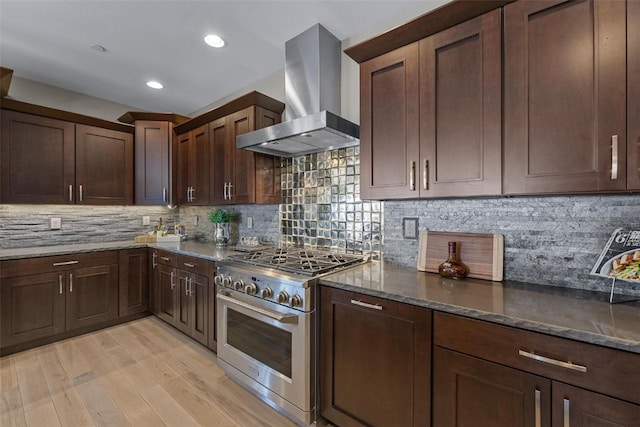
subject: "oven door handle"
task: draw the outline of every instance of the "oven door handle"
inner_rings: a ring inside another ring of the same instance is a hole
[[[218,293],[217,298],[242,307],[249,310],[268,317],[276,320],[282,323],[298,323],[298,315],[285,315],[258,307],[233,298],[222,293]]]

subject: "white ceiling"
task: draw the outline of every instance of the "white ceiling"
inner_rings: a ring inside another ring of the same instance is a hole
[[[444,1],[374,0],[290,0],[286,1],[252,0],[168,1],[132,0],[0,0],[0,65],[13,69],[16,76],[150,111],[169,111],[187,115],[282,69],[284,65],[284,42],[319,22],[341,40],[351,38],[383,24],[392,18],[420,8],[430,10]],[[222,49],[213,49],[203,43],[203,36],[214,31],[226,40],[227,46]],[[152,79],[162,82],[166,88],[158,91],[146,87],[145,82]],[[104,46],[108,52],[101,53],[91,48],[92,43]]]

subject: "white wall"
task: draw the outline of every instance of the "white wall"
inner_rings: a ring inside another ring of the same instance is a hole
[[[77,92],[67,90],[19,77],[14,74],[12,78],[8,96],[16,100],[29,103],[76,113],[112,121],[116,121],[123,114],[129,111],[139,110],[138,109],[127,105],[116,103],[103,99],[90,96]]]

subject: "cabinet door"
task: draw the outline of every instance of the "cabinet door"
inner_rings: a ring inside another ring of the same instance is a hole
[[[209,281],[208,302],[208,336],[207,345],[212,351],[217,352],[217,345],[216,322],[216,286],[212,280]],[[212,268],[210,276],[212,277],[214,276],[215,268]]]
[[[190,274],[181,270],[177,270],[176,304],[176,327],[184,333],[190,336],[192,331],[191,306],[190,308],[191,301],[189,293],[190,291]]]
[[[159,300],[159,289],[158,258],[158,252],[154,250],[150,252],[148,267],[149,275],[149,309],[154,315],[158,316],[159,306],[158,302]]]
[[[208,205],[210,192],[210,168],[209,164],[210,160],[210,153],[209,127],[208,124],[195,129],[191,132],[190,163],[190,185],[193,187],[190,204],[197,205]]]
[[[119,317],[146,312],[149,308],[149,284],[147,248],[139,248],[119,251]]]
[[[140,121],[135,122],[135,205],[165,205],[171,202],[170,192],[172,188],[170,184],[171,173],[170,166],[170,129],[169,122],[161,121]]]
[[[553,381],[552,417],[554,426],[586,426],[591,427],[640,426],[640,406],[562,383]]]
[[[628,93],[627,98],[628,153],[628,164],[627,187],[631,190],[640,190],[640,73],[640,24],[640,2],[636,1],[627,1],[627,89]]]
[[[190,300],[190,314],[192,327],[190,335],[202,344],[206,346],[208,343],[208,318],[209,306],[208,302],[209,296],[209,282],[208,277],[196,274],[192,274],[189,288]]]
[[[157,266],[158,282],[158,289],[157,287],[158,299],[157,303],[158,309],[157,316],[161,319],[170,324],[175,325],[177,316],[177,305],[176,301],[177,293],[177,284],[176,269],[172,267],[160,264]]]
[[[66,320],[67,330],[93,325],[116,319],[118,315],[118,264],[102,265],[91,267],[74,269],[67,272]]]
[[[360,151],[361,159],[361,198],[366,199],[381,199],[418,197],[417,181],[419,153],[419,46],[417,42],[365,62],[360,65],[361,121],[360,133],[361,137]]]
[[[505,51],[504,176],[503,187],[506,194],[529,193],[556,193],[622,190],[626,188],[626,66],[625,1],[549,1],[545,2],[521,0],[504,7],[505,21],[504,46]]]
[[[227,125],[228,129],[227,138],[227,157],[231,187],[229,191],[229,198],[228,203],[237,204],[255,203],[255,160],[254,153],[250,151],[236,148],[236,136],[246,133],[253,130],[255,126],[255,107],[250,107],[230,115],[227,119]]]
[[[228,169],[230,165],[228,158],[232,153],[228,153],[228,132],[227,119],[224,117],[210,123],[210,129],[209,129],[211,141],[210,163],[211,167],[210,173],[211,177],[210,192],[210,200],[212,204],[227,204],[227,187],[230,179],[228,175]]]
[[[277,204],[282,201],[281,178],[281,160],[279,157],[271,156],[259,153],[254,153],[255,165],[255,202],[262,204]],[[256,107],[256,124],[255,129],[267,127],[281,122],[281,115],[272,111],[260,107]]]
[[[426,426],[430,425],[431,319],[431,310],[321,286],[320,327],[320,410],[323,417],[340,426]]]
[[[184,205],[189,203],[190,199],[190,170],[191,166],[190,161],[191,131],[177,136],[178,154],[178,169],[177,180],[178,194],[177,198],[179,205]]]
[[[1,311],[0,338],[2,348],[17,344],[26,342],[41,338],[46,338],[65,331],[65,290],[66,280],[64,272],[52,272],[46,273],[6,278],[2,278],[0,298]]]
[[[550,415],[551,389],[550,380],[435,346],[433,357],[433,425],[440,427],[543,427],[551,425]]]
[[[496,195],[501,193],[502,120],[501,113],[501,10],[497,9],[473,20],[468,21],[420,41],[420,161],[415,173],[421,197],[483,195]]]
[[[86,204],[111,205],[133,205],[133,136],[127,133],[84,125],[76,125],[76,187],[77,203]]]
[[[72,123],[5,110],[1,111],[1,143],[0,202],[5,203],[40,203],[63,204],[74,203],[73,188],[75,181],[75,125]]]

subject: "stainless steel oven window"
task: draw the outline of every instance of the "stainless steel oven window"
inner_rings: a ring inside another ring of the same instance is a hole
[[[292,376],[292,333],[278,328],[228,308],[227,313],[227,343],[248,356],[289,378]]]

